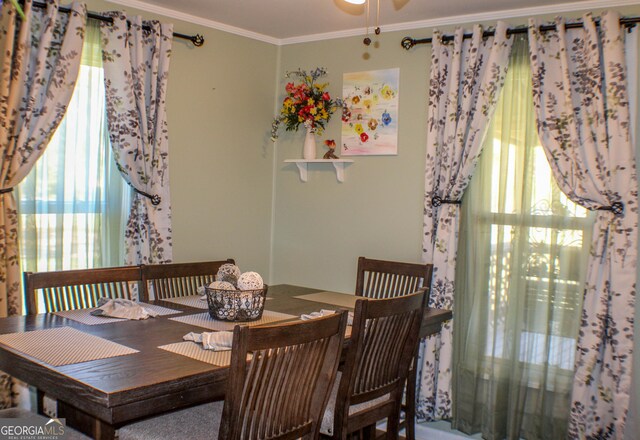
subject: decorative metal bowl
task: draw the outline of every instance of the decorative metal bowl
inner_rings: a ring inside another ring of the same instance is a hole
[[[262,289],[248,290],[228,290],[211,288],[205,285],[209,313],[212,318],[218,320],[242,322],[243,321],[252,321],[260,319],[263,313],[268,287],[265,283]]]

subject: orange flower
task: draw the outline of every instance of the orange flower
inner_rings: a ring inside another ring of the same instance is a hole
[[[332,139],[328,139],[324,141],[324,144],[330,149],[335,149],[336,145],[335,141]]]

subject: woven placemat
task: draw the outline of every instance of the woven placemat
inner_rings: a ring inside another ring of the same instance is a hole
[[[192,295],[188,296],[178,297],[162,299],[164,301],[194,308],[203,309],[208,309],[208,305],[206,299],[202,300],[200,295]]]
[[[208,313],[203,313],[171,318],[168,319],[181,322],[188,324],[205,328],[212,330],[223,331],[225,330],[230,331],[237,325],[256,326],[295,318],[297,317],[292,315],[266,310],[265,309],[260,320],[245,322],[235,322],[214,320]]]
[[[86,309],[80,309],[56,312],[53,314],[87,325],[96,325],[126,321],[126,319],[90,315],[92,314],[89,313],[97,309],[95,308],[90,308]],[[166,308],[154,305],[150,305],[145,303],[140,303],[140,305],[148,309],[156,312],[160,316],[176,314],[182,313],[182,311]]]
[[[363,299],[354,295],[341,293],[324,291],[325,292],[320,292],[309,294],[294,296],[295,298],[322,303],[335,305],[348,308],[355,308],[355,304],[357,299]]]
[[[60,327],[50,329],[0,335],[0,343],[53,366],[60,366],[132,354],[139,351],[102,338],[88,334],[70,327]]]
[[[165,301],[194,308],[203,309],[208,309],[208,304],[206,299],[200,299],[203,297],[200,295],[192,295],[188,296],[178,297],[162,299],[162,301]],[[266,300],[271,300],[271,297],[267,297]]]
[[[219,366],[229,366],[231,358],[231,350],[221,351],[216,351],[203,349],[201,345],[190,341],[181,342],[160,346],[158,348],[177,354],[191,358],[200,361]]]

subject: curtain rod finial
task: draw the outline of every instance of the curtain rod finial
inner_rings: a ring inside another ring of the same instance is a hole
[[[199,47],[203,46],[205,40],[203,36],[199,34],[197,34],[191,38],[191,40],[194,45],[194,46]]]
[[[402,47],[406,50],[410,50],[415,44],[415,40],[414,39],[409,37],[406,37],[402,39],[401,43]]]

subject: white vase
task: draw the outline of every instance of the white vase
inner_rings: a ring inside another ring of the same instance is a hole
[[[316,159],[316,144],[315,133],[313,133],[311,128],[307,128],[303,148],[303,159],[308,160]]]

